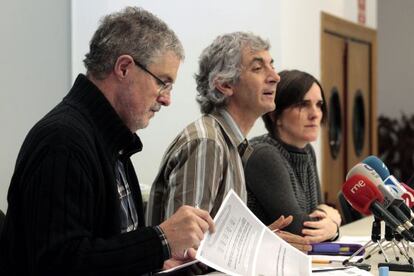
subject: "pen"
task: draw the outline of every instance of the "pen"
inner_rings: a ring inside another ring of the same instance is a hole
[[[335,268],[321,269],[315,269],[311,271],[313,272],[327,272],[331,271],[344,270],[351,268],[349,267],[337,267],[339,268]]]
[[[313,259],[312,262],[314,264],[329,264],[332,262],[329,260],[325,260]]]
[[[341,263],[344,261],[338,260],[334,260],[318,259],[312,259],[312,263],[315,264],[324,264],[337,263]]]

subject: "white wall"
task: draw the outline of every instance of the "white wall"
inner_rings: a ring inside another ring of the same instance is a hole
[[[144,151],[135,156],[133,160],[141,182],[147,185],[151,184],[156,175],[161,158],[168,145],[180,130],[190,122],[198,117],[200,113],[195,99],[195,82],[193,76],[197,69],[197,62],[199,54],[218,34],[240,30],[254,32],[270,40],[272,46],[271,53],[276,62],[276,66],[279,70],[297,68],[310,72],[319,78],[320,74],[320,14],[322,10],[355,22],[357,18],[357,0],[257,0],[253,1],[241,0],[212,0],[208,1],[194,0],[177,0],[173,1],[151,0],[134,1],[130,0],[105,1],[99,0],[89,1],[73,0],[73,73],[71,77],[75,78],[78,72],[85,72],[81,61],[88,50],[87,44],[97,25],[96,20],[106,13],[120,9],[127,5],[138,5],[154,13],[168,23],[182,41],[186,52],[186,59],[180,69],[173,93],[173,104],[158,114],[151,122],[148,128],[138,132],[144,143]],[[367,0],[367,25],[376,28],[376,0]],[[259,119],[249,136],[251,137],[265,132],[262,122]],[[320,152],[319,142],[315,143],[316,151]]]
[[[414,112],[413,104],[414,94],[414,31],[413,27],[414,1],[410,0],[388,1],[382,0],[378,2],[378,104],[379,113],[394,118],[400,118],[402,112],[411,116]]]
[[[7,205],[6,196],[18,152],[25,136],[34,123],[38,120],[64,96],[70,87],[70,5],[69,1],[44,0],[34,1],[3,1],[0,10],[0,32],[1,36],[0,51],[0,119],[1,130],[0,157],[0,209],[5,210]]]
[[[96,15],[88,10],[88,22],[108,12],[121,9],[127,5],[137,4],[159,16],[175,31],[185,47],[186,59],[180,68],[178,76],[173,92],[172,105],[161,110],[152,120],[148,128],[138,131],[139,135],[143,141],[144,146],[143,151],[132,158],[141,183],[150,185],[155,177],[163,154],[169,144],[182,128],[200,115],[199,109],[195,99],[196,93],[194,75],[198,67],[197,62],[202,50],[218,35],[222,33],[236,31],[251,31],[271,41],[280,41],[280,27],[277,21],[279,14],[279,2],[263,0],[249,1],[224,1],[220,0],[200,1],[189,0],[171,1],[152,0],[146,1],[107,1],[103,5],[101,0],[85,1],[73,1],[74,14],[73,39],[77,41],[73,47],[73,78],[80,72],[85,71],[81,61],[88,50],[88,42],[96,27],[96,22],[91,22],[92,28],[88,25],[74,23],[83,19],[82,10],[86,10],[86,6],[98,6]],[[281,65],[278,61],[280,54],[280,44],[274,43],[271,52],[276,61],[276,66]],[[263,128],[260,121],[254,133],[259,134],[263,132]]]
[[[82,61],[88,49],[89,40],[98,25],[99,18],[106,13],[119,9],[127,5],[138,5],[153,12],[168,23],[176,32],[183,42],[186,52],[186,59],[180,70],[178,79],[173,92],[173,105],[155,116],[148,128],[139,133],[144,143],[144,150],[134,158],[134,163],[142,183],[150,184],[155,176],[163,153],[171,140],[185,125],[199,116],[198,106],[195,101],[195,84],[193,76],[197,68],[197,59],[202,50],[219,34],[238,30],[254,32],[270,40],[273,46],[271,52],[279,69],[296,68],[308,71],[319,78],[320,72],[320,11],[323,10],[350,20],[357,21],[356,0],[211,0],[207,1],[195,0],[143,0],[139,1],[125,0],[77,0],[67,1],[44,0],[34,1],[25,1],[17,0],[4,2],[0,11],[0,32],[2,36],[0,47],[0,120],[2,127],[0,165],[0,208],[4,210],[7,206],[6,195],[18,151],[25,136],[34,123],[38,120],[66,94],[73,80],[79,72],[84,72]],[[376,28],[376,0],[367,0],[367,25]],[[265,131],[260,119],[249,136],[259,135]],[[319,146],[317,142],[315,147],[319,152]]]

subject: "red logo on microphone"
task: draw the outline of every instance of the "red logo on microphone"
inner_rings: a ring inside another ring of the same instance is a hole
[[[356,193],[357,193],[359,189],[365,187],[366,184],[365,183],[361,178],[351,189],[351,193],[355,194]]]

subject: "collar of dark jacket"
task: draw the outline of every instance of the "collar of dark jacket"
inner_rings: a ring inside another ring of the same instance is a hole
[[[133,154],[142,150],[143,145],[137,134],[131,132],[123,122],[119,116],[100,90],[83,74],[79,74],[71,90],[64,100],[67,103],[78,109],[89,120],[91,124],[100,135],[113,158],[123,158],[129,157]]]

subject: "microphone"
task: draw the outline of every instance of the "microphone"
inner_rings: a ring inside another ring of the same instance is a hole
[[[410,232],[406,229],[404,227],[398,219],[384,208],[380,203],[383,202],[384,198],[380,191],[376,187],[368,178],[362,175],[354,175],[347,179],[342,188],[343,195],[353,208],[359,212],[366,215],[375,214],[373,215],[383,220],[395,231],[400,234],[406,239],[410,241],[414,241],[414,239]]]
[[[413,195],[408,193],[408,192],[403,185],[401,185],[399,181],[392,175],[391,175],[386,178],[384,182],[387,186],[391,188],[392,192],[397,196],[402,199],[404,203],[406,202],[406,199],[410,199],[413,198]],[[409,204],[404,204],[400,205],[402,211],[409,217],[411,221],[414,221],[414,212],[410,209]]]
[[[384,200],[383,204],[386,209],[390,212],[402,223],[405,228],[414,234],[414,226],[410,220],[400,208],[403,204],[403,200],[393,194],[390,190],[391,189],[384,184],[380,176],[368,165],[363,163],[359,163],[352,168],[348,173],[346,179],[355,175],[361,175],[367,177],[379,190],[383,196]]]
[[[405,202],[408,207],[413,208],[414,206],[414,191],[411,187],[404,183],[399,183],[408,191],[401,196],[402,198]]]
[[[386,165],[382,161],[382,160],[372,154],[361,162],[368,165],[376,171],[384,182],[385,185],[391,187],[395,193],[398,197],[404,199],[404,203],[405,202],[409,201],[405,199],[412,199],[410,204],[401,204],[400,207],[403,212],[410,218],[410,220],[414,222],[414,212],[409,208],[414,205],[414,196],[408,192],[406,188],[402,185],[400,183],[393,175],[391,175]]]
[[[378,173],[381,178],[381,179],[385,180],[389,175],[390,177],[390,173],[387,167],[382,161],[382,160],[377,157],[373,155],[370,155],[361,162],[368,165]]]

